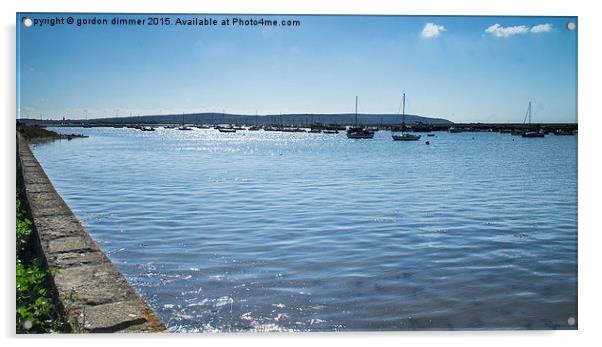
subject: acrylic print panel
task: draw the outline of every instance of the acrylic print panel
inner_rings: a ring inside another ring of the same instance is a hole
[[[167,331],[173,332],[366,331],[536,329],[577,329],[577,17],[385,16],[169,14],[21,13],[17,14],[17,99],[19,130],[49,180],[90,237]],[[137,309],[92,276],[89,283],[99,291],[81,291],[77,307],[92,312],[112,307],[110,315],[87,315],[80,329],[106,325],[107,331],[134,331],[149,318],[129,311]],[[63,251],[57,259],[67,259],[64,284],[98,264],[71,260],[82,248],[69,248],[69,234],[51,241]],[[29,201],[46,193],[29,188]],[[63,215],[55,215],[45,223],[61,223]],[[111,316],[111,324],[94,320]],[[53,140],[37,141],[42,134]]]

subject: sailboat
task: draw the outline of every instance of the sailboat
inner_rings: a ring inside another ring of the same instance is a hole
[[[232,124],[228,124],[225,126],[217,126],[213,128],[216,129],[221,133],[233,133],[237,131],[237,127],[236,129]],[[225,110],[222,110],[221,117],[222,115],[222,121],[224,122],[226,121]]]
[[[193,130],[192,128],[188,127],[184,124],[184,112],[182,115],[182,121],[181,125],[178,129],[178,130],[182,130],[186,131]]]
[[[415,141],[419,140],[421,136],[419,135],[404,133],[405,129],[405,93],[403,93],[402,100],[402,123],[401,134],[392,134],[392,139],[395,141]]]
[[[529,138],[541,138],[545,136],[545,134],[540,130],[528,130],[522,133],[522,137]],[[528,123],[530,126],[531,124],[531,101],[529,101],[527,111],[524,122],[526,122],[528,118]]]
[[[354,127],[350,127],[347,131],[347,137],[351,139],[372,139],[374,136],[374,132],[366,128],[362,127],[358,127],[357,107],[358,105],[358,98],[356,95],[355,104],[355,123]]]
[[[310,123],[310,128],[308,131],[308,133],[321,133],[322,131],[322,126],[320,123],[316,124],[314,122],[314,116],[312,113]]]
[[[259,125],[258,118],[258,114],[256,110],[255,120],[255,124],[249,127],[248,130],[251,131],[257,131],[261,129],[261,127]]]

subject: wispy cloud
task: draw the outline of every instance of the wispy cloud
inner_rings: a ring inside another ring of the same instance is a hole
[[[544,24],[541,24],[533,26],[530,30],[533,33],[541,33],[548,32],[552,30],[552,25],[548,23]]]
[[[496,23],[484,30],[485,32],[491,34],[496,37],[503,38],[511,37],[511,36],[531,33],[535,34],[552,31],[552,25],[548,23],[536,25],[530,28],[524,25],[512,26],[504,27]]]
[[[446,31],[446,28],[442,25],[438,25],[434,23],[428,22],[430,23],[426,23],[422,31],[421,36],[424,38],[434,38],[438,37],[441,33]]]
[[[515,35],[529,33],[529,28],[523,25],[517,26],[503,27],[498,24],[494,24],[486,29],[485,32],[493,35],[497,37],[509,37]]]

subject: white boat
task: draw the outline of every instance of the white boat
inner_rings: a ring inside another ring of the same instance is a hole
[[[545,134],[543,132],[539,131],[528,131],[524,133],[523,132],[522,137],[527,138],[541,138],[545,137]]]
[[[358,98],[356,95],[355,104],[355,126],[348,129],[347,130],[347,138],[354,139],[372,139],[374,136],[374,132],[364,127],[358,127],[357,108],[358,102]]]
[[[180,130],[187,131],[193,130],[193,129],[189,127],[184,124],[184,112],[182,115],[182,119],[181,126],[176,129]]]
[[[421,137],[422,136],[413,134],[405,133],[404,134],[405,128],[405,93],[403,93],[402,100],[402,124],[401,133],[399,134],[392,133],[392,139],[395,141],[416,141],[420,139]]]

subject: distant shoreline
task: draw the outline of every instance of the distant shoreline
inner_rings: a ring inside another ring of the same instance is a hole
[[[193,113],[190,114],[146,115],[138,116],[110,117],[87,119],[70,119],[66,118],[62,120],[23,118],[18,120],[28,124],[87,124],[91,125],[102,124],[223,124],[250,125],[304,125],[308,126],[313,124],[334,125],[349,125],[357,123],[364,125],[395,125],[401,123],[402,114],[368,114],[358,113],[357,116],[353,113],[327,114],[310,113],[288,114],[249,115],[221,113]],[[426,124],[453,124],[455,123],[443,118],[405,114],[406,123],[411,124],[419,122]]]
[[[518,123],[462,123],[440,124],[416,123],[407,125],[405,130],[416,132],[449,131],[453,128],[455,131],[470,132],[506,132],[539,129],[551,132],[572,132],[578,130],[578,123],[534,123],[530,124]],[[226,124],[233,125],[254,126],[254,123],[209,123],[187,122],[179,123],[175,122],[169,123],[141,122],[121,123],[114,123],[94,122],[91,120],[86,122],[74,121],[67,122],[30,120],[21,120],[21,122],[29,121],[31,125],[41,127],[58,127],[75,128],[112,127],[117,128],[151,126],[149,127],[173,126],[184,124],[194,126],[207,125],[213,127]],[[332,128],[342,130],[354,124],[323,124],[319,123],[307,124],[292,124],[284,125],[277,123],[272,124],[261,124],[260,127],[282,127],[328,129]],[[378,124],[362,123],[362,126],[371,127],[376,130],[401,131],[401,124]],[[86,137],[84,136],[72,134],[73,135],[58,135],[64,138],[67,137]]]

